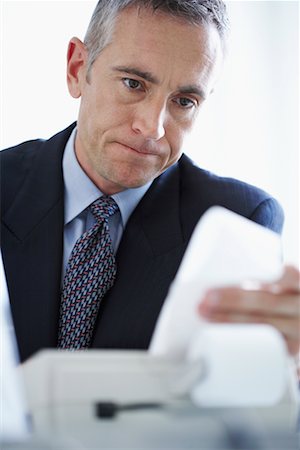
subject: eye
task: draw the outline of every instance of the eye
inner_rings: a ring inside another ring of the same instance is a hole
[[[134,79],[128,78],[122,78],[122,80],[126,87],[132,90],[138,90],[142,88],[142,83]]]
[[[174,99],[174,102],[178,104],[178,106],[183,107],[181,108],[187,109],[198,106],[196,101],[186,97],[179,97]]]

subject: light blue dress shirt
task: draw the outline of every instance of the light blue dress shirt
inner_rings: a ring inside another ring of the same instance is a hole
[[[64,243],[63,260],[62,279],[63,279],[70,254],[78,238],[96,222],[88,207],[103,194],[89,178],[79,164],[75,154],[75,139],[77,131],[75,127],[66,145],[63,160],[64,198],[65,211],[64,212]],[[152,183],[150,182],[141,187],[133,189],[128,189],[111,196],[116,202],[119,208],[119,212],[110,217],[108,224],[115,254],[118,247],[126,224],[131,214]]]

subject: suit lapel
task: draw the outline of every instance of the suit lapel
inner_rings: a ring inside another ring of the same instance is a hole
[[[68,129],[47,141],[29,143],[24,153],[24,171],[28,164],[30,168],[20,189],[3,218],[2,237],[2,248],[6,274],[8,281],[14,321],[20,347],[21,359],[25,358],[40,348],[56,346],[57,336],[57,324],[59,304],[57,300],[59,297],[63,243],[63,193],[62,156],[65,145],[72,129]],[[34,155],[29,165],[26,160],[33,151]]]

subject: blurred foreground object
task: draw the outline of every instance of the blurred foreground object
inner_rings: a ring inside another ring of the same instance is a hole
[[[1,253],[0,254],[0,322],[1,344],[1,360],[0,381],[1,403],[0,432],[0,442],[7,442],[25,439],[29,434],[29,428],[26,419],[26,404],[24,396],[22,381],[20,375],[17,370],[17,365],[19,360],[10,309],[7,286],[6,282]]]

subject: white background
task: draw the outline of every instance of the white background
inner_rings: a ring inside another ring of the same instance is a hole
[[[298,37],[299,15],[298,1],[235,1],[228,3],[232,26],[230,48],[223,75],[215,92],[201,113],[197,127],[186,143],[185,150],[199,165],[221,175],[232,176],[262,187],[276,197],[284,207],[286,218],[283,239],[285,261],[299,264],[299,139],[298,132],[299,110],[299,41]],[[83,38],[96,1],[11,1],[1,1],[1,126],[0,143],[2,148],[30,139],[41,137],[46,138],[64,128],[76,119],[79,102],[71,98],[67,91],[65,79],[65,64],[68,41],[74,35]]]

